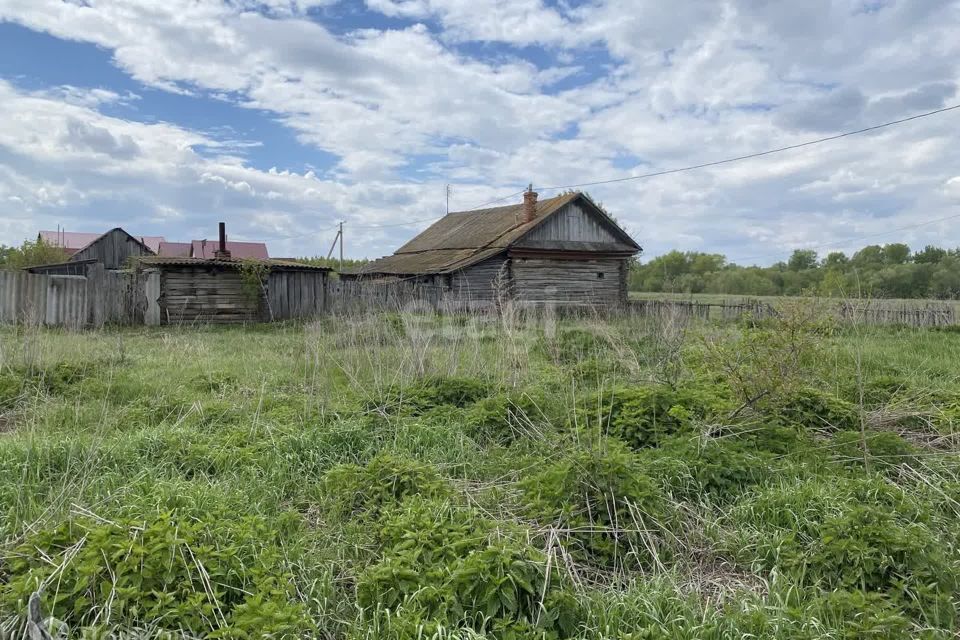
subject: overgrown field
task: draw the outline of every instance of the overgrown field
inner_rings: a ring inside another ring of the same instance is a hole
[[[960,479],[955,432],[960,428],[960,332],[833,326],[796,304],[774,323],[682,326],[666,320],[565,320],[555,327],[387,316],[333,320],[307,326],[106,331],[87,333],[5,329],[0,335],[0,635],[20,637],[31,594],[38,592],[50,632],[91,637],[143,633],[165,637],[476,638],[949,638],[960,625]]]
[[[696,293],[676,293],[631,291],[628,296],[632,300],[648,300],[689,301],[712,304],[741,304],[757,301],[775,305],[787,300],[799,303],[818,303],[823,304],[848,302],[858,308],[913,308],[922,309],[932,307],[951,307],[960,311],[960,301],[953,299],[909,298],[844,298],[840,297],[828,298],[815,298],[804,296],[786,296]]]

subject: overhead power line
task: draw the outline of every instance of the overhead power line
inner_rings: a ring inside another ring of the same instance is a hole
[[[825,143],[885,128],[960,109],[960,103],[903,118],[837,134],[758,152],[702,163],[641,174],[573,184],[537,187],[537,191],[550,191],[603,185],[645,179],[696,170],[758,158]],[[350,225],[353,229],[371,229],[401,227],[437,220],[444,216],[432,217],[395,223],[366,225]],[[524,189],[510,194],[472,206],[466,210],[475,210],[522,195]],[[940,220],[935,220],[925,224],[931,224]]]
[[[538,190],[544,191],[575,188],[623,182],[648,178],[705,168],[766,156],[820,144],[839,139],[869,132],[950,111],[960,109],[960,103],[951,106],[876,125],[812,140],[768,150],[720,160],[633,176],[628,176],[596,181],[565,185],[545,187],[538,187]]]

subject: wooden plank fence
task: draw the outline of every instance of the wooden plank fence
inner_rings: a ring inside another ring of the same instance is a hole
[[[34,274],[23,271],[0,271],[0,323],[73,327],[101,327],[106,324],[162,324],[161,278],[154,269],[136,272],[105,270],[101,264],[89,266],[86,276]],[[503,310],[493,300],[470,300],[442,285],[414,280],[375,280],[327,279],[321,273],[271,272],[265,299],[275,320],[311,318],[324,314],[347,315],[370,312],[453,313],[494,314]],[[826,299],[815,301],[840,322],[870,325],[903,325],[917,327],[938,327],[958,324],[957,305],[944,302],[838,301]],[[753,299],[712,302],[677,300],[648,299],[632,301],[625,307],[628,315],[676,320],[733,321],[747,317],[759,320],[776,317],[779,312],[775,306],[767,302]],[[513,311],[529,312],[521,302]]]
[[[916,327],[934,327],[956,325],[958,321],[957,306],[946,302],[893,302],[882,300],[836,301],[830,300],[818,300],[813,303],[821,305],[825,312],[844,324],[857,323],[867,325],[902,325]],[[779,313],[776,307],[766,302],[756,300],[709,302],[647,299],[631,301],[628,308],[631,315],[644,317],[669,318],[685,321],[692,319],[734,321],[748,317],[758,321],[776,317]]]
[[[443,308],[445,287],[411,280],[343,279],[328,280],[328,299],[327,312],[339,315],[374,311],[397,312],[407,311],[438,312]]]

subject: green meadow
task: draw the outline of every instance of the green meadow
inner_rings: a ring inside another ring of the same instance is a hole
[[[809,305],[793,302],[773,321],[682,324],[670,319],[567,319],[556,323],[376,315],[293,325],[106,330],[80,333],[7,327],[0,331],[0,637],[22,637],[30,599],[37,593],[46,628],[54,637],[373,638],[617,639],[688,638],[952,638],[960,626],[960,464],[960,331],[835,325]]]

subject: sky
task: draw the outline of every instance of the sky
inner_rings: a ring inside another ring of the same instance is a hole
[[[446,211],[446,185],[451,185],[450,210],[468,210],[533,184],[542,199],[559,193],[553,187],[646,174],[795,144],[960,103],[960,0],[589,0],[0,0],[0,244],[18,244],[41,229],[100,232],[119,225],[135,235],[163,235],[169,240],[216,238],[216,222],[225,220],[230,239],[267,241],[272,256],[325,255],[343,220],[346,257],[387,255]],[[771,264],[798,248],[850,251],[870,243],[960,246],[960,109],[804,149],[695,171],[583,188],[637,238],[647,259],[673,249],[723,253],[739,263]]]

